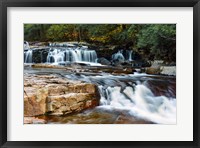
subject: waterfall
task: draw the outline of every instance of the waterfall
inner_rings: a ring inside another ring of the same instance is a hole
[[[112,111],[113,110],[121,110],[128,111],[129,115],[130,115],[139,119],[143,119],[147,121],[150,121],[154,123],[165,124],[176,124],[176,98],[166,97],[168,94],[161,95],[159,96],[155,96],[148,86],[146,81],[140,81],[145,77],[149,76],[146,74],[141,74],[125,76],[103,75],[96,76],[76,75],[66,75],[66,78],[71,79],[83,81],[90,83],[97,84],[101,98],[100,99],[100,104],[99,108],[100,108]],[[173,87],[168,83],[169,94]],[[160,82],[160,80],[156,78],[151,78],[156,82]]]
[[[127,60],[129,61],[133,61],[132,56],[133,51],[131,50],[127,50],[127,54],[128,56]]]
[[[24,63],[32,63],[32,49],[30,49],[29,43],[26,41],[24,41]]]
[[[80,62],[84,61],[87,62],[91,62],[96,63],[97,55],[95,50],[84,49],[80,48],[72,49],[74,48],[51,48],[49,51],[49,52],[47,56],[47,61],[48,63],[52,63],[67,62],[65,61],[70,62]]]
[[[26,51],[25,50],[24,55],[25,55],[24,59],[24,63],[32,63],[32,49],[30,49]]]
[[[52,50],[51,48],[47,56],[47,62],[50,63],[54,63],[63,62],[64,60],[64,52],[60,52],[60,50],[56,49]]]
[[[26,41],[24,41],[24,49],[30,49],[29,43]]]
[[[121,91],[121,87],[109,87],[103,90],[103,86],[99,86],[101,97],[100,104],[101,102],[102,107],[116,108],[126,110],[128,110],[130,114],[138,118],[144,119],[148,121],[151,121],[156,123],[165,124],[175,124],[176,122],[176,99],[170,99],[164,96],[154,96],[150,89],[148,88],[144,85],[137,85],[134,90],[131,86],[126,87],[123,91]]]
[[[129,61],[133,61],[133,60],[132,56],[133,52],[132,50],[119,50],[118,52],[113,54],[112,56],[112,60],[116,61],[115,60],[121,61],[125,61],[125,60]]]
[[[115,60],[124,61],[125,59],[123,55],[123,51],[121,50],[118,51],[118,52],[112,55],[112,60]]]

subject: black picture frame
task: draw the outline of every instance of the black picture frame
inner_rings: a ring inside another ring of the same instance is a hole
[[[200,147],[199,124],[200,116],[200,105],[199,100],[200,95],[199,86],[200,82],[199,78],[200,72],[200,37],[200,4],[199,0],[94,0],[31,0],[1,0],[0,5],[0,21],[1,19],[0,27],[1,31],[0,38],[0,141],[0,146],[6,148],[12,147],[16,148],[27,147],[72,147],[76,148],[83,147],[89,147],[93,148],[102,147],[163,147],[182,147],[186,148],[193,147]],[[67,141],[61,141],[63,142],[53,141],[7,141],[7,59],[7,40],[7,7],[193,7],[193,71],[193,141],[142,141],[128,141],[124,142],[120,141],[116,142],[110,141],[105,142],[105,141],[99,142],[101,141]]]

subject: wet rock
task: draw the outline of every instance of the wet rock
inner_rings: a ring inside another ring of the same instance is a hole
[[[103,65],[111,65],[111,62],[109,61],[105,58],[98,58],[97,62]]]
[[[112,60],[112,65],[115,66],[122,66],[124,62],[124,59],[122,58],[117,58],[119,59]]]
[[[145,83],[146,86],[152,91],[155,96],[165,96],[170,98],[173,97],[171,98],[176,98],[176,84],[173,79],[168,78],[168,81],[158,80],[147,80]]]

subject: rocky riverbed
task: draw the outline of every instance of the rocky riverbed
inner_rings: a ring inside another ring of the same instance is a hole
[[[63,66],[47,64],[24,64],[24,123],[29,124],[45,124],[49,123],[72,124],[94,124],[98,123],[105,124],[137,124],[162,123],[174,123],[174,119],[173,115],[175,110],[176,87],[175,78],[172,76],[165,76],[141,74],[137,73],[135,69],[131,68],[117,67],[103,67],[74,64],[70,66]],[[141,102],[137,99],[143,99],[142,103],[147,104],[141,108]],[[164,115],[160,112],[167,112],[169,113]],[[143,108],[142,112],[139,110]]]
[[[40,74],[42,75],[34,74],[24,74],[24,116],[26,117],[30,117],[48,114],[49,115],[62,115],[79,112],[89,108],[92,108],[98,105],[100,100],[100,94],[99,94],[97,86],[93,84],[88,83],[84,83],[80,81],[74,81],[63,78],[58,75],[50,75]]]
[[[30,46],[26,42],[24,49],[24,123],[27,124],[101,124],[176,124],[176,63],[167,63],[161,60],[147,61],[145,56],[141,56],[138,52],[131,49],[120,49],[114,46],[106,48],[100,47],[97,49],[89,44],[71,43],[40,43]]]

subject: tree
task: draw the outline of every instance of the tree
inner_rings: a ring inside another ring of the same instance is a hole
[[[149,58],[156,59],[162,59],[166,61],[176,61],[176,24],[25,24],[24,29],[25,36],[25,40],[30,41],[52,41],[56,42],[71,41],[84,41],[98,45],[122,45],[122,47],[128,48],[132,45],[132,48],[144,51],[145,55]]]
[[[46,39],[46,33],[48,29],[51,25],[45,24],[25,24],[24,27],[24,39],[28,41],[45,41]]]
[[[176,25],[168,24],[153,24],[149,25],[143,25],[141,29],[137,35],[137,48],[142,48],[146,50],[150,50],[150,53],[154,55],[155,57],[155,59],[162,59],[166,61],[176,61],[176,56],[175,58],[176,52]]]

